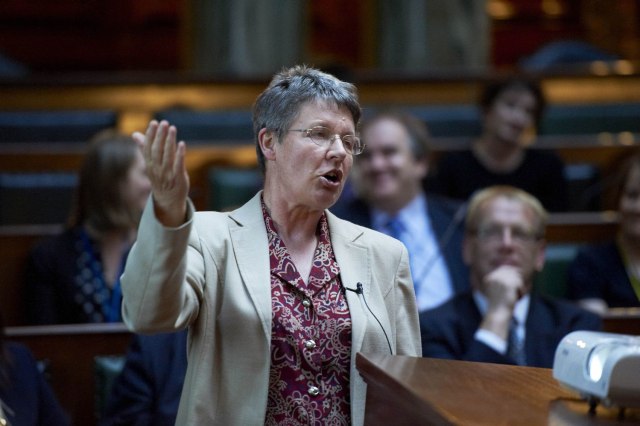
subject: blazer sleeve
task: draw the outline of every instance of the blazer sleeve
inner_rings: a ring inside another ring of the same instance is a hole
[[[422,346],[422,356],[435,358],[507,364],[515,363],[508,357],[498,352],[474,337],[476,327],[470,318],[462,318],[470,315],[458,306],[449,302],[440,307],[423,312],[420,316],[420,323]],[[458,321],[467,321],[462,323]]]
[[[403,247],[398,270],[394,298],[396,301],[395,311],[396,335],[396,353],[399,355],[420,356],[420,333],[416,299],[410,271],[407,248]]]
[[[153,203],[150,197],[142,216],[138,232],[138,238],[131,250],[121,280],[123,299],[122,313],[124,322],[130,330],[140,333],[171,332],[186,328],[197,318],[204,291],[204,262],[198,237],[193,229],[195,209],[190,201],[188,206],[186,223],[176,228],[165,228],[156,218],[153,211]]]
[[[513,360],[507,356],[499,353],[489,346],[474,338],[473,338],[467,350],[463,355],[461,359],[466,361],[485,362],[504,364],[516,364]]]
[[[514,364],[514,362],[508,357],[495,351],[494,349],[478,340],[472,337],[465,349],[460,349],[456,343],[442,335],[432,335],[427,332],[422,332],[422,356],[435,358],[446,359],[496,363],[505,364]]]

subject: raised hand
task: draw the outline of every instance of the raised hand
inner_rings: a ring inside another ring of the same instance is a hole
[[[146,163],[147,173],[151,182],[155,215],[163,225],[173,227],[181,225],[185,221],[186,211],[186,205],[189,189],[189,178],[185,164],[186,145],[184,141],[177,142],[177,129],[166,121],[158,122],[152,119],[145,133],[135,132],[133,138],[141,148]]]

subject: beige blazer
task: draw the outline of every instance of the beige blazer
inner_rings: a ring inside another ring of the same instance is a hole
[[[177,419],[178,425],[262,425],[265,417],[270,364],[271,310],[270,268],[267,237],[258,194],[242,207],[229,213],[213,212],[195,212],[190,204],[186,223],[178,228],[165,228],[155,219],[151,200],[147,205],[140,224],[138,239],[130,253],[122,279],[124,321],[132,331],[144,333],[173,331],[189,327],[188,366]],[[364,295],[346,291],[352,323],[351,381],[350,386],[352,424],[363,425],[366,385],[355,368],[356,352],[389,353],[389,343],[395,355],[421,356],[418,318],[406,247],[395,239],[340,219],[327,211],[332,244],[344,287],[355,289],[358,282],[362,283]],[[373,317],[362,300],[363,296],[382,326]]]

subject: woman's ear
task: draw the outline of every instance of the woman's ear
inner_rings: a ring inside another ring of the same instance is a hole
[[[258,142],[261,150],[266,160],[275,160],[276,157],[275,146],[277,143],[277,135],[274,131],[264,128],[259,131],[258,137]]]

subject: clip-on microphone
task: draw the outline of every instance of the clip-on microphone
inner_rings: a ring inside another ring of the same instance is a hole
[[[356,289],[348,288],[350,287],[343,286],[346,290],[350,291],[362,296],[362,300],[363,300],[366,307],[371,314],[375,319],[379,325],[383,332],[389,348],[390,354],[393,355],[393,351],[387,334],[379,319],[377,317],[373,312],[369,306],[364,295],[363,286],[362,282],[358,282]]]

